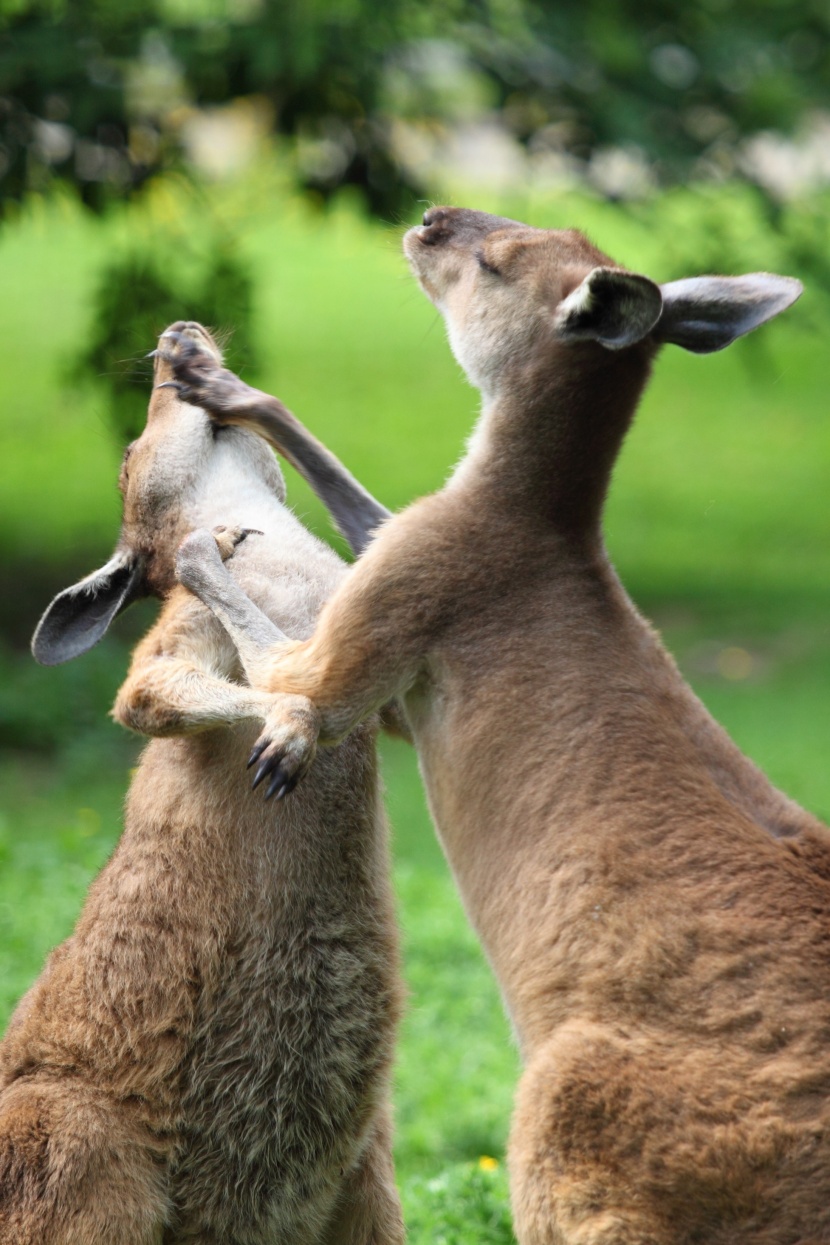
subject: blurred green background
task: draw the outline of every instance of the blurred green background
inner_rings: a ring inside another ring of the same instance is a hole
[[[779,321],[713,358],[665,351],[617,470],[607,523],[611,553],[634,599],[660,625],[686,676],[740,744],[790,795],[830,819],[827,710],[830,694],[830,430],[825,342],[830,326],[830,12],[826,6],[757,0],[627,3],[454,2],[142,0],[7,0],[0,8],[0,526],[0,1021],[35,975],[47,950],[70,931],[89,880],[117,840],[123,795],[140,747],[106,717],[135,639],[155,616],[152,605],[133,607],[98,648],[69,666],[43,671],[28,656],[28,638],[51,594],[107,559],[118,528],[117,468],[124,443],[140,425],[148,394],[147,350],[170,319],[193,316],[232,332],[228,359],[250,380],[280,395],[392,509],[442,484],[474,421],[478,401],[450,356],[438,316],[417,290],[400,256],[400,233],[434,200],[496,210],[544,226],[578,226],[621,262],[660,281],[699,272],[781,271],[803,278],[805,298]],[[411,750],[388,742],[383,748],[410,996],[397,1071],[398,1167],[413,1242],[510,1241],[503,1154],[517,1060],[495,987],[465,920],[430,827]],[[288,473],[291,502],[315,530],[331,538],[328,520],[300,480]]]

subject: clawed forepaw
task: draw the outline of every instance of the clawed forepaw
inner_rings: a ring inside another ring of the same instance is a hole
[[[293,790],[297,784],[301,775],[299,773],[289,774],[284,763],[280,760],[275,763],[273,758],[267,757],[258,765],[252,785],[253,791],[267,778],[271,779],[265,791],[265,800],[275,798],[279,800],[283,798]],[[255,747],[248,762],[249,769],[259,761],[270,741],[266,740]]]
[[[256,789],[267,780],[265,795],[266,800],[273,798],[280,800],[293,791],[309,769],[315,755],[318,730],[317,717],[310,702],[301,697],[281,697],[280,714],[273,727],[267,727],[256,743],[248,761],[248,769],[256,768],[251,789]]]
[[[197,405],[205,405],[209,397],[212,384],[224,371],[219,358],[210,347],[207,341],[195,336],[192,331],[180,331],[169,328],[161,338],[157,350],[151,353],[168,365],[174,376],[155,385],[159,389],[174,389],[182,400]]]
[[[231,558],[237,546],[249,536],[262,534],[259,530],[235,526],[221,525],[210,531],[204,528],[193,529],[181,543],[176,553],[176,570],[178,581],[198,596],[204,589],[206,579],[213,573],[210,568],[216,568]]]
[[[233,554],[238,545],[251,535],[264,535],[260,529],[252,529],[238,526],[230,527],[223,525],[218,525],[212,529],[212,535],[218,547],[220,555],[223,561],[228,560]]]

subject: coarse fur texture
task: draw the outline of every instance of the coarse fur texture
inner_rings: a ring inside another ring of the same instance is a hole
[[[146,430],[126,454],[121,479],[125,517],[116,553],[103,569],[59,596],[44,616],[33,643],[40,660],[58,661],[90,647],[128,597],[154,592],[164,601],[158,622],[138,646],[114,710],[117,721],[153,738],[144,752],[128,796],[124,831],[113,857],[93,884],[73,936],[53,952],[43,973],[18,1006],[0,1050],[0,1243],[12,1245],[401,1245],[403,1230],[392,1166],[388,1082],[400,993],[385,819],[379,797],[373,721],[365,722],[334,752],[321,754],[303,789],[289,803],[265,802],[250,791],[243,767],[259,730],[299,706],[256,687],[255,655],[281,637],[310,635],[319,610],[344,575],[343,564],[286,510],[282,477],[270,450],[250,431],[219,429],[166,385],[177,340],[219,363],[217,347],[200,325],[179,323],[163,338]],[[191,529],[182,558],[233,557],[233,575],[252,601],[253,622],[240,652],[212,613],[176,581],[176,548]]]
[[[331,744],[392,695],[403,697],[437,829],[469,913],[500,983],[525,1061],[509,1143],[513,1211],[520,1245],[815,1245],[830,1241],[830,831],[774,788],[710,717],[620,585],[602,545],[601,514],[610,473],[661,341],[673,341],[699,353],[719,348],[789,305],[801,291],[798,282],[765,274],[694,279],[662,286],[621,270],[577,232],[539,230],[464,209],[438,208],[405,236],[404,249],[422,286],[446,317],[452,349],[485,398],[482,417],[465,458],[446,487],[390,520],[326,605],[310,640],[273,648],[269,686],[313,701],[320,738]],[[222,422],[227,384],[219,374],[196,385],[197,398]],[[264,754],[278,768],[286,743],[263,738]],[[237,392],[233,419],[245,425],[244,398]]]

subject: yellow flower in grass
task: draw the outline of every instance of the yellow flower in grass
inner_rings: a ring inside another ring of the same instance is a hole
[[[499,1165],[497,1160],[490,1156],[485,1155],[480,1157],[478,1165],[481,1170],[491,1172],[497,1170]]]

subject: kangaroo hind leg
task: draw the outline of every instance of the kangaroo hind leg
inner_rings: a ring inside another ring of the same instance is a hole
[[[388,1110],[380,1113],[371,1137],[355,1167],[347,1174],[327,1229],[322,1238],[321,1245],[404,1245],[405,1234],[400,1203],[395,1184],[392,1156],[392,1127]]]
[[[599,1026],[575,1024],[564,1028],[530,1059],[519,1084],[508,1149],[513,1216],[518,1245],[677,1245],[687,1237],[670,1227],[649,1194],[638,1163],[646,1160],[636,1117],[643,1113],[657,1132],[659,1122],[647,1103],[635,1103],[636,1090],[630,1083],[634,1070]]]
[[[129,1120],[120,1106],[88,1086],[63,1080],[44,1082],[16,1081],[0,1095],[0,1240],[5,1245],[161,1245],[167,1210],[165,1156],[162,1147],[154,1144],[145,1129]]]

